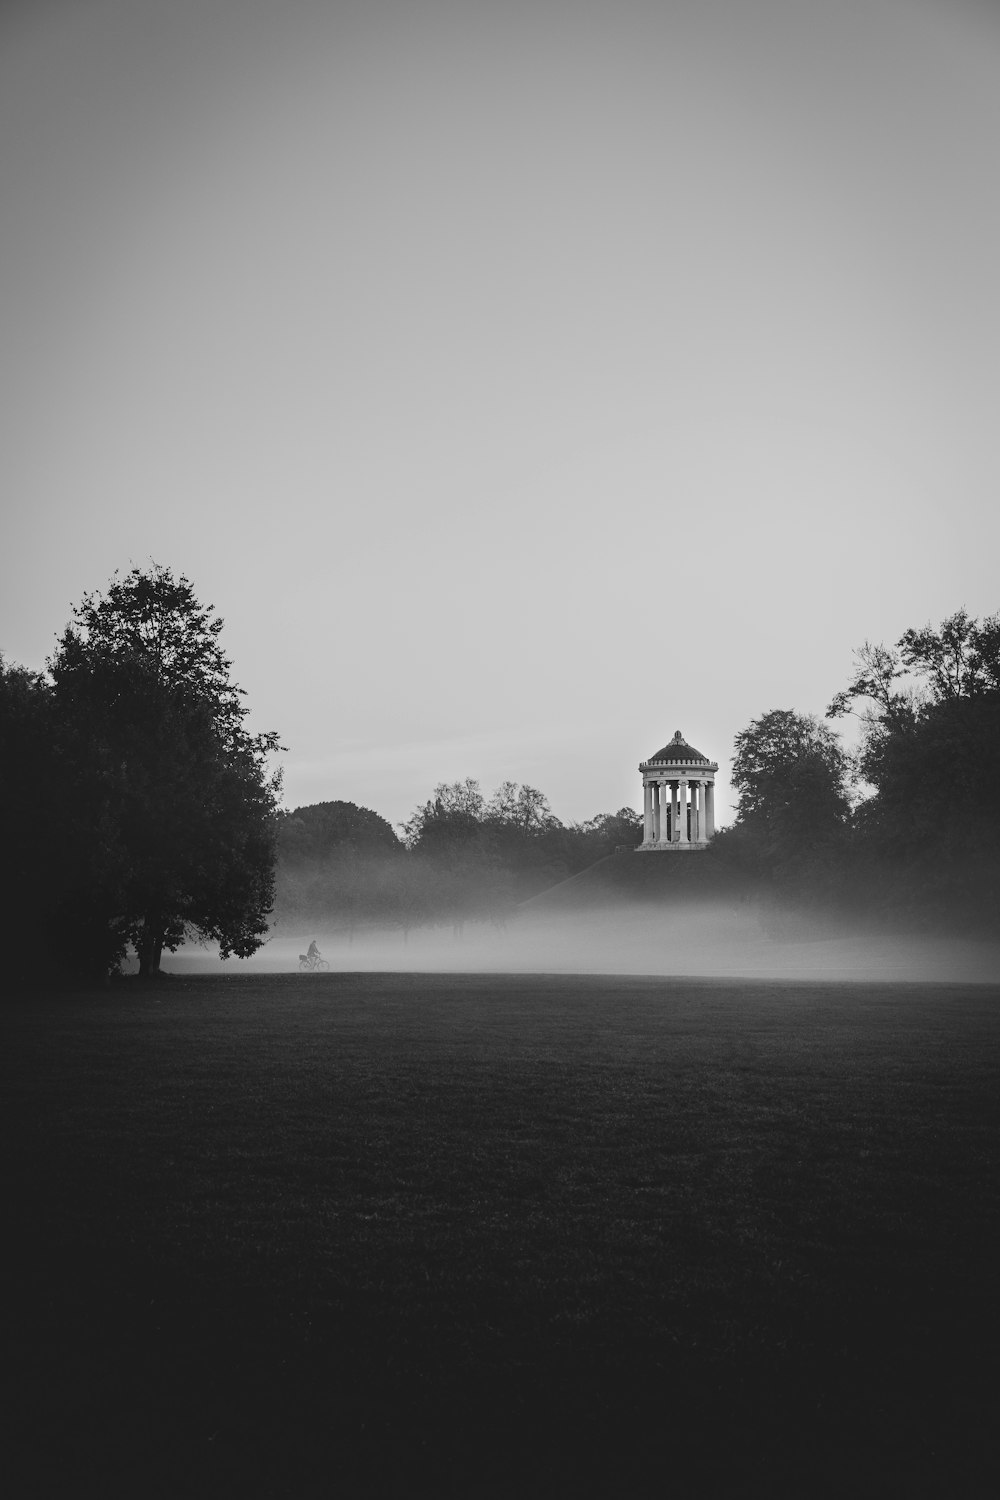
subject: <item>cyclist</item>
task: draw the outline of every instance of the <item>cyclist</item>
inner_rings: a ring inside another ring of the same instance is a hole
[[[311,961],[317,960],[321,957],[319,948],[315,940],[311,940],[307,952],[307,959]]]

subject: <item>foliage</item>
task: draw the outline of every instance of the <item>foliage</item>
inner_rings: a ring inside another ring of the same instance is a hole
[[[86,594],[59,640],[49,664],[64,767],[62,782],[73,787],[74,886],[63,903],[60,932],[66,948],[80,941],[82,926],[92,937],[89,963],[113,965],[131,940],[139,952],[141,973],[156,971],[163,947],[175,948],[189,932],[219,941],[221,954],[247,956],[261,945],[273,899],[273,822],[280,777],[268,774],[268,756],[279,748],[276,733],[248,734],[242,692],[230,679],[231,664],[218,643],[223,622],[197,601],[187,578],[155,565],[114,578],[105,595]]]
[[[856,655],[856,670],[851,684],[834,698],[827,713],[834,717],[860,708],[862,739],[858,769],[873,791],[857,812],[856,889],[867,905],[922,919],[936,917],[952,924],[996,927],[1000,910],[1000,616],[974,621],[962,608],[936,628],[907,629],[893,648],[865,644]]]
[[[772,710],[755,720],[736,736],[732,783],[738,794],[736,829],[737,847],[743,858],[786,885],[822,871],[825,880],[844,843],[850,819],[849,779],[850,763],[835,734],[819,719],[790,710]]]
[[[469,778],[462,782],[438,785],[426,803],[416,809],[409,819],[401,825],[405,844],[410,850],[451,847],[478,837],[482,830],[485,811],[485,800],[477,780]]]
[[[409,853],[420,856],[439,891],[441,920],[462,921],[476,916],[499,920],[517,900],[561,878],[562,866],[554,856],[551,837],[562,830],[543,793],[529,786],[505,780],[487,801],[476,779],[435,786],[433,795],[402,826]]]
[[[56,761],[54,704],[51,688],[41,675],[5,661],[0,655],[0,833],[7,876],[3,916],[6,962],[18,969],[31,967],[44,943],[46,925],[66,878],[66,841],[62,814],[65,810],[54,779]]]
[[[279,856],[290,865],[364,852],[399,852],[402,846],[390,823],[374,811],[348,801],[336,800],[301,807],[278,814],[277,841]]]
[[[736,736],[732,775],[739,802],[735,825],[717,834],[716,851],[786,898],[885,915],[996,927],[1000,903],[1000,616],[977,622],[962,609],[937,628],[908,629],[893,648],[867,642],[857,653],[853,678],[831,703],[830,717],[860,709],[863,745],[851,758],[828,723],[791,709],[770,710]],[[342,920],[401,923],[462,921],[469,917],[501,917],[512,906],[642,837],[642,819],[628,807],[566,827],[554,816],[542,792],[505,780],[488,798],[476,780],[441,784],[402,826],[405,851],[392,869],[370,861],[361,831],[351,832],[345,811],[334,841],[344,844],[335,861],[328,850],[317,869],[295,868],[294,822],[307,814],[319,827],[321,811],[299,809],[283,827],[282,909],[309,910],[321,918],[336,911]],[[860,777],[874,790],[852,813],[852,792]],[[375,814],[354,810],[372,820],[367,829],[387,828]]]
[[[562,826],[552,813],[546,797],[538,790],[526,784],[522,785],[506,779],[496,790],[485,808],[486,821],[497,827],[514,830],[523,837],[536,836]]]
[[[903,666],[925,678],[932,701],[939,703],[1000,694],[1000,616],[988,617],[980,624],[962,609],[944,621],[937,632],[929,624],[920,630],[908,629],[897,643]]]
[[[588,855],[593,857],[587,862],[593,862],[614,853],[621,846],[636,847],[643,839],[643,817],[630,807],[621,807],[614,813],[599,814],[574,828]]]
[[[299,808],[278,818],[278,869],[276,906],[280,921],[344,930],[349,934],[370,926],[398,928],[404,930],[441,920],[460,920],[477,893],[475,880],[469,881],[467,851],[452,848],[449,857],[434,859],[427,851],[405,850],[389,823],[371,810],[341,801]]]
[[[515,905],[611,853],[621,844],[636,844],[642,836],[642,818],[630,807],[599,815],[583,824],[566,827],[552,814],[547,798],[538,789],[506,780],[487,798],[475,779],[437,785],[432,795],[402,826],[405,847],[386,839],[387,824],[375,814],[348,803],[321,804],[281,816],[278,826],[279,856],[277,908],[281,919],[353,930],[369,925],[403,928],[440,923],[458,925],[475,920],[502,923]]]

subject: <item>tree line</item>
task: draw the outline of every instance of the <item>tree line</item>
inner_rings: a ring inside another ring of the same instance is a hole
[[[738,868],[761,901],[824,912],[829,918],[995,935],[1000,929],[1000,616],[977,621],[961,609],[936,627],[909,628],[892,648],[866,642],[856,653],[851,681],[833,698],[824,716],[776,708],[757,717],[735,737],[731,779],[738,798],[735,820],[713,840],[712,856]],[[350,931],[368,924],[408,927],[434,922],[501,921],[522,901],[642,837],[642,818],[630,807],[564,827],[538,789],[505,781],[488,799],[474,780],[439,785],[396,833],[379,815],[346,803],[328,803],[280,815],[278,835],[278,913],[294,923],[312,922]],[[861,738],[855,752],[846,749],[833,723],[847,714],[857,714]]]
[[[717,853],[738,862],[763,887],[791,904],[821,906],[881,923],[997,935],[1000,930],[1000,615],[976,621],[962,608],[936,627],[909,628],[892,647],[866,642],[856,653],[851,681],[832,700],[823,718],[776,709],[759,717],[736,737],[732,779],[739,798],[735,824],[717,838]],[[855,753],[847,752],[829,722],[856,714],[861,738]]]
[[[429,799],[400,826],[400,835],[378,813],[341,801],[303,807],[278,816],[277,920],[352,933],[374,925],[407,931],[418,926],[444,924],[460,927],[468,920],[503,924],[518,904],[624,845],[633,846],[642,838],[641,820],[635,810],[624,808],[566,827],[553,815],[545,795],[531,786],[505,781],[487,798],[476,779],[437,785]]]
[[[194,936],[216,941],[223,956],[253,954],[277,921],[295,928],[355,929],[505,920],[517,904],[643,837],[641,816],[628,806],[566,827],[538,789],[506,780],[488,797],[474,779],[439,785],[396,831],[379,814],[341,800],[281,811],[279,774],[268,769],[279,742],[276,732],[249,733],[245,702],[219,640],[224,622],[198,601],[187,578],[155,564],[114,578],[105,593],[84,595],[41,674],[0,660],[0,835],[11,880],[3,915],[7,968],[97,976],[114,972],[130,947],[144,975],[157,971],[162,954]],[[733,863],[763,896],[874,920],[997,934],[1000,909],[1000,615],[977,621],[961,609],[938,627],[909,628],[893,647],[865,643],[856,654],[852,677],[821,718],[791,709],[768,710],[735,736],[732,779],[739,800],[733,825],[717,833],[709,856]],[[832,723],[849,712],[859,716],[860,747],[848,754]]]

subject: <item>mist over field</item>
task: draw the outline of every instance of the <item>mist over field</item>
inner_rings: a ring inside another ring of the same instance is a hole
[[[504,972],[879,981],[992,982],[1000,981],[1000,933],[983,906],[962,900],[962,893],[977,888],[987,900],[993,888],[991,869],[926,860],[918,875],[921,905],[913,906],[914,870],[901,861],[880,863],[875,874],[862,870],[853,885],[840,878],[824,890],[814,867],[800,872],[799,879],[772,879],[735,853],[725,835],[712,848],[686,854],[602,853],[571,873],[555,859],[519,868],[472,846],[447,846],[441,857],[389,849],[358,851],[342,846],[280,863],[277,901],[267,940],[253,959],[228,962],[226,971],[294,972],[312,939],[334,971]],[[218,953],[210,947],[188,945],[169,960],[168,968],[188,972],[216,972]],[[942,872],[946,882],[935,901],[925,896]],[[541,856],[546,840],[536,836],[525,847]]]
[[[403,931],[365,931],[349,936],[343,930],[283,931],[280,922],[265,945],[253,958],[220,964],[216,950],[204,945],[188,945],[164,961],[166,970],[181,973],[285,972],[298,969],[300,956],[314,937],[332,971],[368,971],[560,973],[857,981],[1000,982],[1000,941],[840,929],[799,913],[723,902],[696,904],[677,911],[655,910],[646,905],[563,912],[521,911],[505,923],[467,922],[459,927],[432,927]]]

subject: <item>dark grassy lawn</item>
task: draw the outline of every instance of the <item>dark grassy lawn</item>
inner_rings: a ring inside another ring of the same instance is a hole
[[[237,1495],[984,1496],[998,1493],[1000,993],[991,988],[509,976],[332,975],[135,982],[95,996],[25,998],[0,1012],[7,1271],[3,1344],[6,1495]]]

